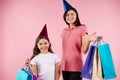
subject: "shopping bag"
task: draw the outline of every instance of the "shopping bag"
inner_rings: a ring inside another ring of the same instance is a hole
[[[37,80],[37,76],[33,74],[32,75],[32,80]]]
[[[16,80],[32,80],[32,73],[23,68],[19,68],[21,69],[18,69],[18,73],[16,77]]]
[[[30,66],[28,66],[28,71],[31,72],[32,76],[32,80],[37,80],[37,76],[33,73],[32,72],[30,68]]]
[[[87,78],[88,79],[92,79],[92,74],[93,62],[94,54],[96,46],[92,45],[91,44],[89,51],[88,50],[88,55],[86,59],[85,64],[84,66],[80,77]]]
[[[29,65],[24,65],[24,67],[23,68],[19,68],[18,73],[17,75],[16,80],[37,80],[37,76],[33,74],[31,70]]]
[[[92,79],[93,80],[103,80],[102,74],[102,70],[100,56],[99,55],[98,48],[96,46],[95,51],[94,57],[93,66]]]
[[[100,58],[102,65],[104,77],[106,79],[116,78],[116,73],[114,67],[113,58],[112,60],[112,55],[109,44],[107,43],[103,44],[99,44],[98,46],[98,50],[100,55]]]

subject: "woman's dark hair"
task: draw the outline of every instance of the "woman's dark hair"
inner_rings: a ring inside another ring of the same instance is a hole
[[[66,19],[67,13],[69,10],[73,10],[76,14],[76,21],[74,22],[75,26],[81,26],[82,25],[79,19],[77,10],[76,9],[72,7],[73,8],[71,8],[66,11],[65,12],[63,16],[64,20],[68,26],[70,24],[68,23],[67,23]]]
[[[40,36],[39,38],[38,36],[35,42],[35,45],[33,49],[33,54],[31,58],[30,59],[30,60],[34,58],[34,57],[40,53],[40,51],[37,45],[39,41],[39,40],[44,39],[46,39],[50,44],[48,51],[52,53],[53,53],[52,48],[51,50],[51,45],[50,41],[47,37],[43,36]]]

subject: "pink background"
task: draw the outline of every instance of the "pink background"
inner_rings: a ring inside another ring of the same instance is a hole
[[[49,36],[51,41],[54,52],[61,56],[61,38],[60,36],[63,29],[67,26],[63,20],[63,13],[64,13],[62,0],[0,0],[0,80],[15,80],[17,74],[18,68],[22,67],[26,59],[30,57],[32,53],[32,51],[34,44],[36,38],[43,27],[45,23],[46,24],[49,32]],[[105,41],[109,42],[111,47],[112,54],[115,66],[115,69],[117,74],[117,78],[112,80],[119,80],[120,78],[120,48],[119,44],[120,38],[119,34],[120,28],[120,0],[68,0],[69,3],[77,9],[79,14],[79,18],[80,18],[82,23],[86,24],[88,27],[88,31],[90,34],[97,31],[97,35],[102,35]],[[83,60],[85,60],[86,56],[87,55],[83,55]]]

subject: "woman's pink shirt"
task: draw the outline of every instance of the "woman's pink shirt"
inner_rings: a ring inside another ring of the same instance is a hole
[[[64,29],[61,36],[62,38],[62,70],[65,71],[74,71],[81,72],[83,67],[82,55],[81,53],[82,39],[83,34],[87,33],[86,32],[86,26],[80,26],[78,27],[74,27],[73,29],[67,28]]]

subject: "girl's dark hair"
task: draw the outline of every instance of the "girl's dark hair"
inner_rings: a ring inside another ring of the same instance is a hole
[[[52,53],[53,53],[52,48],[51,50],[51,45],[50,41],[47,37],[43,36],[40,36],[39,38],[38,36],[35,42],[35,45],[33,49],[33,54],[31,58],[30,59],[30,60],[34,58],[34,57],[40,53],[40,51],[37,45],[40,39],[46,39],[50,44],[48,51]]]
[[[66,11],[65,12],[63,16],[63,18],[67,25],[69,25],[69,23],[67,23],[66,19],[67,13],[69,10],[73,10],[76,14],[76,21],[74,22],[75,26],[81,26],[82,25],[79,19],[77,10],[76,9],[72,7],[73,8],[71,8]]]

